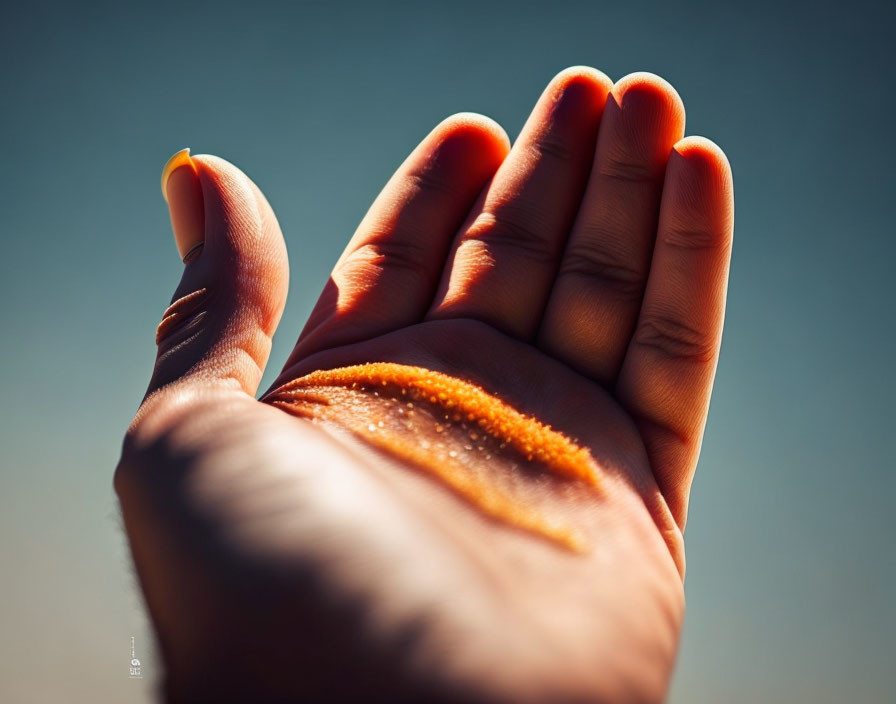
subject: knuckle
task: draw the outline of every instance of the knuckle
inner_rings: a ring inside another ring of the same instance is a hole
[[[563,276],[568,275],[579,276],[597,282],[602,288],[627,298],[640,297],[646,280],[646,275],[643,270],[625,262],[625,258],[614,252],[608,247],[599,245],[597,239],[588,237],[572,243],[566,251],[559,275]]]
[[[554,261],[556,257],[556,247],[546,226],[542,227],[544,218],[514,207],[505,206],[494,212],[484,212],[479,215],[465,233],[464,239],[472,239],[479,240],[489,248],[500,247],[507,247],[529,258],[541,261]]]
[[[639,346],[653,350],[670,359],[705,363],[714,360],[716,352],[716,341],[709,335],[686,324],[674,316],[663,314],[652,314],[640,321],[633,341]]]
[[[555,159],[561,162],[568,162],[572,160],[575,152],[567,140],[562,139],[557,135],[549,133],[533,143],[532,148],[537,157],[547,157]]]
[[[625,183],[643,184],[656,182],[658,178],[656,166],[622,150],[615,150],[608,153],[597,165],[598,174],[604,178]]]
[[[683,453],[688,455],[698,448],[699,439],[694,437],[693,432],[683,423],[673,424],[667,419],[654,416],[634,410],[630,410],[632,417],[644,436],[649,455],[653,457],[674,457],[679,456]]]
[[[658,235],[659,242],[674,248],[692,250],[708,249],[717,250],[726,250],[732,243],[730,219],[719,213],[711,194],[699,184],[678,183],[679,191],[675,200],[675,207],[663,216]]]
[[[662,229],[659,236],[660,243],[671,248],[686,250],[712,250],[721,249],[726,246],[726,238],[717,232],[705,227],[692,227],[673,226]]]
[[[426,259],[426,249],[418,243],[425,240],[417,237],[398,238],[384,235],[360,246],[348,257],[340,268],[360,266],[371,266],[381,269],[410,271],[415,274],[421,274],[424,270],[424,263]]]
[[[420,192],[432,194],[442,194],[450,196],[455,196],[459,192],[453,183],[442,176],[438,175],[441,171],[431,168],[413,172],[409,178],[415,189]]]

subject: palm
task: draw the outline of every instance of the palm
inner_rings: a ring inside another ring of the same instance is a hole
[[[254,697],[259,676],[283,697],[546,701],[640,701],[661,698],[671,671],[683,609],[681,532],[720,332],[718,261],[727,257],[726,226],[718,232],[719,247],[706,241],[719,227],[719,199],[680,216],[695,178],[682,160],[678,185],[667,173],[659,230],[669,247],[655,251],[657,217],[589,214],[589,200],[630,198],[633,212],[657,211],[663,174],[654,164],[631,164],[635,179],[621,179],[600,161],[621,152],[609,136],[592,164],[595,80],[588,74],[549,90],[518,142],[450,245],[457,220],[503,158],[491,135],[493,154],[483,156],[481,132],[454,145],[432,134],[400,169],[343,254],[285,370],[263,401],[278,401],[277,389],[311,372],[369,362],[391,362],[429,369],[471,382],[577,441],[588,450],[601,479],[598,491],[543,472],[520,474],[518,491],[576,528],[587,539],[584,554],[575,554],[485,514],[413,464],[378,449],[338,422],[308,422],[231,388],[180,389],[162,353],[144,417],[157,417],[127,475],[144,478],[159,461],[171,468],[165,482],[120,482],[122,497],[139,494],[140,509],[130,511],[129,532],[158,630],[169,635],[168,662],[180,664],[171,686],[189,698],[209,684],[194,673],[238,672],[251,652],[264,653],[252,679],[229,681],[229,697]],[[605,242],[608,218],[643,243],[628,247],[627,260],[609,261]],[[483,476],[514,470],[510,456],[499,453],[483,466]],[[695,247],[676,241],[683,232],[706,235]],[[625,111],[619,106],[614,123],[600,129],[623,131]],[[437,233],[426,247],[414,240],[423,229]],[[527,213],[539,228],[522,227],[519,214]],[[656,139],[676,142],[676,126]],[[197,649],[198,642],[227,646]],[[177,580],[163,575],[175,565]]]

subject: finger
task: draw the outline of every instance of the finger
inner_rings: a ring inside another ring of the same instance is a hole
[[[285,246],[277,221],[261,191],[238,169],[220,158],[206,155],[191,157],[186,149],[172,157],[163,172],[163,193],[168,201],[176,243],[185,263],[182,279],[157,330],[158,355],[147,395],[166,387],[188,384],[238,389],[248,394],[255,394],[269,355],[271,339],[284,307],[288,283],[288,267]]]
[[[537,329],[556,270],[557,263],[587,180],[604,104],[612,82],[595,69],[577,67],[561,72],[545,89],[506,160],[502,164],[483,198],[467,219],[456,242],[428,318],[474,317],[522,339],[531,339]]]
[[[667,166],[657,238],[648,281],[635,333],[628,348],[617,385],[617,396],[632,414],[641,429],[659,486],[681,527],[685,523],[688,492],[699,452],[721,340],[733,229],[733,187],[730,167],[721,149],[706,139],[691,137],[677,143]]]
[[[684,107],[675,89],[656,75],[638,72],[619,81],[613,89],[602,120],[590,180],[564,253],[539,333],[539,346],[584,374],[609,386],[615,379],[637,318],[655,238],[664,170],[672,146],[684,135]]]
[[[371,338],[420,321],[432,300],[452,238],[483,187],[498,167],[509,149],[509,140],[501,127],[488,118],[473,114],[459,114],[445,120],[431,132],[403,163],[373,204],[339,260],[288,361],[287,366],[318,350]]]

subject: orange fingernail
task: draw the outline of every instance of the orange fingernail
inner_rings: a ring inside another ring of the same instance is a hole
[[[198,170],[189,153],[189,149],[183,149],[174,154],[165,165],[162,172],[161,183],[163,196],[168,203],[175,241],[181,258],[186,262],[204,241],[204,206]]]

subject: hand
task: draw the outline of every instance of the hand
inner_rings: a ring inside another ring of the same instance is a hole
[[[235,167],[213,156],[180,157],[165,182],[176,238],[187,261],[180,285],[159,329],[159,352],[149,391],[128,433],[115,481],[137,569],[166,665],[166,696],[175,701],[659,701],[666,694],[683,614],[683,529],[720,343],[733,220],[731,172],[722,151],[703,138],[683,138],[684,108],[672,87],[650,74],[633,74],[614,84],[592,68],[564,70],[549,84],[512,149],[500,127],[478,115],[459,115],[442,122],[407,158],[376,201],[342,254],[280,377],[260,402],[254,399],[287,292],[287,257],[275,216],[257,187]],[[396,391],[350,390],[314,373],[369,362],[394,363],[430,370],[476,386],[550,435],[585,451],[588,482],[566,476],[548,461],[490,439],[493,452],[476,451],[459,422],[441,419],[439,404],[419,404],[417,426],[392,425]],[[462,457],[468,491],[447,460],[405,453],[439,432],[442,456]],[[577,541],[560,540],[541,524],[566,529]],[[379,416],[389,421],[384,429],[358,422]]]

